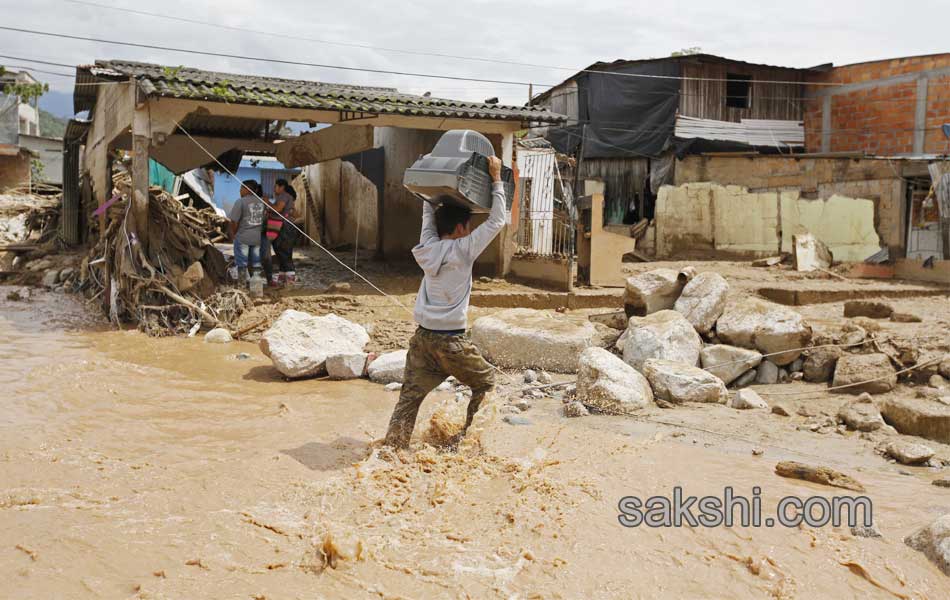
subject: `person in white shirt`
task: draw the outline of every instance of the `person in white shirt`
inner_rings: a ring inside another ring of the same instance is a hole
[[[488,219],[475,229],[471,229],[471,211],[453,202],[450,197],[436,197],[431,202],[424,202],[420,242],[411,252],[424,273],[414,309],[414,318],[419,326],[410,341],[401,393],[392,415],[384,443],[395,448],[406,448],[409,443],[421,403],[429,393],[450,375],[471,388],[472,396],[467,408],[467,418],[459,439],[465,434],[485,396],[494,387],[494,377],[491,365],[482,357],[477,347],[465,336],[468,309],[472,287],[472,265],[506,224],[505,190],[501,178],[501,160],[492,156],[489,160],[489,173],[493,179],[492,205]]]

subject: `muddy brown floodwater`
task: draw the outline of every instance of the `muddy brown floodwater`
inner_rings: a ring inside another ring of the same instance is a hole
[[[488,410],[477,448],[451,454],[420,446],[399,461],[381,461],[368,444],[383,433],[396,396],[369,382],[282,381],[253,344],[204,345],[200,339],[155,339],[90,323],[79,303],[63,295],[37,293],[29,302],[0,302],[0,598],[774,598],[947,598],[950,581],[920,554],[903,545],[902,538],[950,508],[950,491],[929,485],[937,472],[885,463],[859,436],[815,435],[763,411],[738,412],[721,406],[656,410],[639,418],[598,417],[563,419],[556,399],[536,401],[523,426],[508,425]],[[677,485],[690,495],[721,494],[726,485],[745,495],[760,485],[764,510],[773,510],[781,496],[829,496],[850,492],[775,476],[772,469],[780,459],[823,464],[850,474],[867,488],[883,538],[853,537],[847,528],[621,528],[616,503],[624,495],[670,494]],[[452,395],[435,394],[424,407],[421,424],[441,405],[455,411]]]

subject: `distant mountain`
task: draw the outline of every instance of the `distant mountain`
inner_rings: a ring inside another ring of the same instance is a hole
[[[65,92],[50,90],[42,95],[39,100],[39,107],[57,117],[68,119],[74,117],[73,102],[73,96],[71,92]]]
[[[62,138],[65,132],[67,124],[67,119],[59,117],[41,108],[39,111],[39,130],[41,136],[58,138]]]

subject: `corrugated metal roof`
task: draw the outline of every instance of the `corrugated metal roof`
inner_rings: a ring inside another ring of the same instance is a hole
[[[86,119],[77,119],[75,118],[68,121],[63,137],[63,142],[66,144],[81,140],[85,137],[91,124],[91,121]]]
[[[105,80],[136,80],[146,95],[242,104],[377,114],[395,114],[409,116],[556,123],[566,121],[566,117],[538,107],[521,107],[469,102],[399,93],[395,88],[369,87],[216,72],[183,67],[173,67],[147,63],[111,60],[97,61],[95,65],[77,67],[75,103],[77,111],[91,109],[95,102],[95,86],[81,85]]]
[[[674,136],[685,139],[698,138],[711,140],[736,142],[758,147],[766,146],[770,147],[793,148],[804,146],[804,127],[802,121],[764,120],[743,119],[739,123],[683,116],[677,116]]]

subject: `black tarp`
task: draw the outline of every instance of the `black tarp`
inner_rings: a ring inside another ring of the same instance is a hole
[[[584,137],[584,158],[628,158],[637,156],[650,157],[659,155],[668,147],[675,128],[675,117],[679,102],[680,70],[678,61],[671,59],[615,67],[606,72],[586,72],[577,78],[579,123],[549,130],[547,137],[559,151],[573,155]],[[623,76],[632,74],[654,76],[650,77]]]

